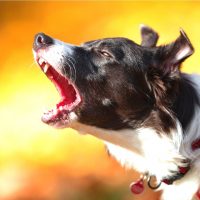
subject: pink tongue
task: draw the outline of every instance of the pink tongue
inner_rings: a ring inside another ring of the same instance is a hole
[[[46,72],[47,77],[53,82],[57,89],[61,97],[61,101],[58,103],[54,109],[47,112],[43,114],[42,119],[43,122],[54,126],[58,128],[65,127],[68,123],[69,121],[68,116],[71,110],[74,108],[78,95],[74,87],[70,83],[67,78],[66,78],[58,73],[54,68],[50,66]]]
[[[62,101],[57,104],[56,103],[56,107],[57,109],[62,106],[70,105],[70,103],[73,103],[68,100],[70,99],[63,99]]]

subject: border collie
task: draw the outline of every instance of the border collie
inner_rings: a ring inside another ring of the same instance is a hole
[[[180,71],[181,65],[185,59],[193,54],[194,48],[184,31],[180,29],[180,35],[174,42],[161,46],[156,46],[158,35],[154,30],[146,26],[141,26],[142,43],[139,45],[129,39],[120,37],[95,40],[87,42],[79,46],[68,44],[52,38],[42,33],[36,34],[33,45],[34,58],[47,77],[54,83],[61,97],[61,101],[51,110],[43,114],[42,121],[47,124],[59,128],[71,127],[83,133],[88,133],[105,141],[110,154],[126,168],[135,169],[143,175],[139,182],[132,185],[132,192],[139,193],[145,178],[148,184],[151,189],[163,189],[161,200],[192,200],[198,192],[200,185],[200,76],[185,74]]]

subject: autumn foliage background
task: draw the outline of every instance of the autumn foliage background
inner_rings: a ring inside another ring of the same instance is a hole
[[[51,108],[58,101],[59,97],[55,88],[44,75],[33,61],[32,50],[33,36],[38,32],[42,32],[69,43],[79,44],[85,41],[99,38],[121,36],[130,38],[140,44],[139,24],[143,23],[151,26],[160,33],[159,45],[170,42],[178,38],[180,26],[184,29],[189,36],[196,50],[195,54],[183,64],[183,72],[200,72],[200,26],[199,22],[200,16],[200,2],[156,2],[152,1],[144,2],[134,2],[128,1],[108,2],[104,1],[100,2],[93,1],[87,2],[49,2],[0,2],[0,200],[137,200],[142,199],[155,200],[159,194],[155,194],[147,188],[143,194],[136,197],[129,192],[129,183],[140,176],[134,172],[128,171],[121,168],[114,159],[110,159],[105,152],[103,143],[91,136],[82,136],[70,129],[56,130],[43,124],[40,120],[43,108]]]

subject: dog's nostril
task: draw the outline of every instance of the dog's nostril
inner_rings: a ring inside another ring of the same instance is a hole
[[[38,35],[37,39],[37,43],[42,44],[44,44],[44,40],[42,36],[40,35]]]
[[[41,48],[41,47],[53,44],[53,39],[52,38],[48,36],[43,33],[39,33],[35,36],[34,47],[37,48]]]

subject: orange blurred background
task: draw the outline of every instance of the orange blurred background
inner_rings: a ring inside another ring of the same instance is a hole
[[[121,168],[114,159],[110,159],[105,152],[103,143],[91,136],[82,136],[70,129],[56,130],[43,124],[40,119],[44,107],[51,108],[58,101],[59,97],[55,89],[33,61],[32,50],[33,36],[38,32],[42,32],[69,43],[79,44],[85,41],[105,37],[124,36],[140,43],[139,24],[143,23],[151,26],[160,33],[159,44],[170,42],[178,37],[180,26],[186,31],[195,47],[197,53],[184,63],[183,72],[200,72],[200,47],[199,36],[200,2],[133,2],[129,1],[115,2],[97,1],[83,2],[73,1],[75,2],[0,2],[0,88],[1,92],[0,105],[0,200],[7,200],[133,200],[153,200],[158,199],[159,194],[151,191],[147,188],[143,194],[136,197],[131,194],[128,187],[130,182],[140,176],[134,172],[129,172]]]

